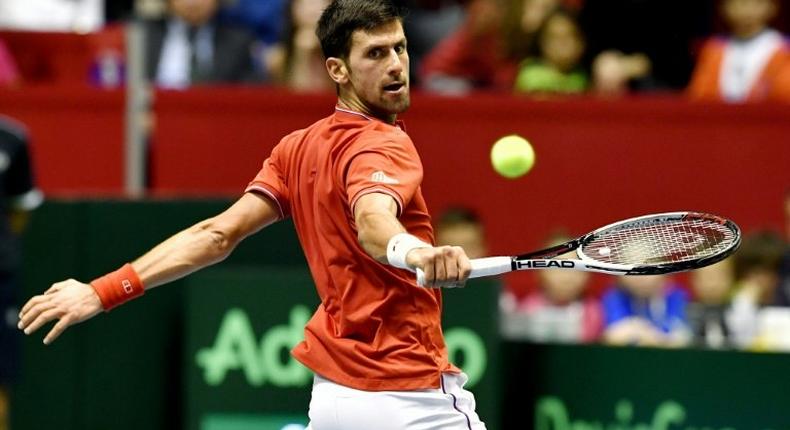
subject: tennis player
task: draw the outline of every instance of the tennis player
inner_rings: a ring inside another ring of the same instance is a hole
[[[337,84],[338,101],[333,114],[280,140],[242,196],[229,210],[172,236],[135,261],[88,284],[71,279],[55,284],[43,294],[32,298],[21,310],[19,327],[28,335],[50,321],[58,320],[43,341],[48,345],[67,328],[138,296],[144,292],[224,259],[242,239],[281,219],[292,217],[322,303],[305,327],[305,338],[291,353],[315,373],[309,415],[313,430],[486,429],[476,414],[474,396],[463,388],[467,377],[449,362],[440,322],[441,289],[416,286],[414,269],[424,269],[428,287],[463,285],[470,273],[470,262],[462,248],[451,246],[434,247],[430,218],[421,192],[422,166],[415,147],[396,116],[409,108],[409,59],[400,11],[386,0],[334,0],[322,14],[317,30],[330,78]]]

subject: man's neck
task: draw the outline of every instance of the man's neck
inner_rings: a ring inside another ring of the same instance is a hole
[[[348,99],[341,97],[338,100],[338,106],[344,109],[360,113],[368,117],[377,119],[390,124],[395,124],[397,119],[397,114],[381,114],[369,108],[363,103],[357,99]]]

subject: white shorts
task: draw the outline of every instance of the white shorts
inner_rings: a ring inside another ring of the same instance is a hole
[[[463,388],[468,379],[466,375],[445,373],[441,378],[441,387],[437,389],[429,389],[406,391],[363,391],[343,386],[315,374],[309,411],[310,423],[306,430],[486,430],[485,424],[481,422],[475,411],[475,400],[473,394]]]

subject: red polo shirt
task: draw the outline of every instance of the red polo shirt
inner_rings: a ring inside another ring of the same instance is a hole
[[[322,303],[305,328],[305,339],[291,351],[297,359],[315,372],[342,385],[364,390],[402,390],[438,388],[441,371],[458,371],[449,363],[441,328],[441,290],[417,287],[413,273],[380,263],[368,255],[358,243],[353,213],[354,203],[363,195],[374,192],[389,194],[397,201],[399,219],[408,232],[429,243],[433,243],[433,233],[425,202],[421,193],[422,165],[412,141],[401,128],[358,113],[337,108],[334,114],[304,129],[292,133],[281,140],[246,191],[265,195],[277,203],[282,217],[292,217]]]

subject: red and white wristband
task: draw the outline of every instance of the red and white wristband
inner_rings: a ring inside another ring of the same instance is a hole
[[[400,268],[415,271],[406,262],[406,255],[413,249],[431,247],[433,246],[408,233],[399,233],[394,236],[388,241],[387,250],[387,256],[388,264]]]
[[[94,280],[90,284],[96,292],[106,313],[112,309],[126,302],[144,294],[144,287],[138,275],[130,264],[126,264],[119,269]]]

